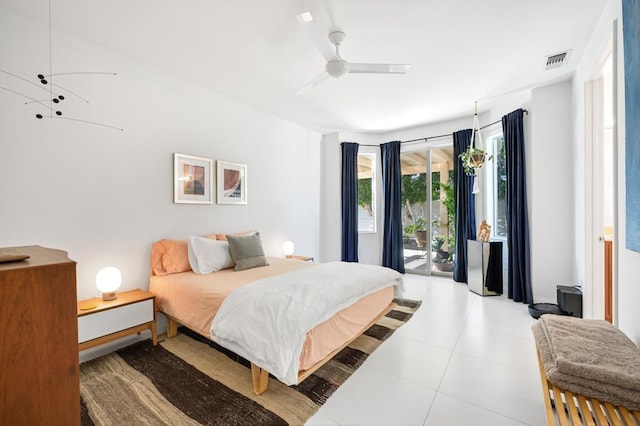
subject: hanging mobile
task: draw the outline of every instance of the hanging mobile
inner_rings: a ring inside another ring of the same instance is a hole
[[[53,74],[51,70],[52,66],[51,55],[51,0],[49,2],[49,74],[37,74],[40,84],[39,85],[30,80],[5,70],[0,70],[3,73],[24,81],[41,89],[46,91],[49,95],[49,99],[35,99],[23,93],[4,87],[0,86],[0,89],[13,93],[27,99],[26,105],[36,103],[49,110],[48,114],[37,113],[35,116],[38,120],[45,118],[61,119],[81,122],[110,128],[122,131],[123,129],[118,127],[86,120],[64,116],[61,108],[54,109],[54,104],[58,107],[66,98],[64,94],[54,93],[54,87],[58,89],[83,101],[89,104],[89,101],[67,89],[53,83],[53,76],[89,74],[100,75],[116,75],[116,73],[102,72],[73,72]],[[42,87],[47,85],[48,88]]]

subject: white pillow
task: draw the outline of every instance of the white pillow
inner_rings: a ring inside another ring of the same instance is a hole
[[[194,272],[201,274],[207,274],[235,266],[230,255],[228,242],[215,240],[208,238],[193,236],[188,238],[188,255],[190,265]]]

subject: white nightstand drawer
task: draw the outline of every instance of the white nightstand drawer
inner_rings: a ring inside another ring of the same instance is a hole
[[[154,321],[154,308],[153,299],[149,299],[116,308],[85,315],[78,317],[78,331],[79,343],[85,342],[100,337],[139,325]]]

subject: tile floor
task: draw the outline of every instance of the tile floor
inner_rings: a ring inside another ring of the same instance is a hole
[[[544,408],[534,342],[530,328],[535,321],[529,315],[526,305],[514,302],[502,296],[482,297],[468,291],[466,284],[457,283],[450,279],[406,274],[405,279],[405,298],[422,299],[422,305],[411,320],[375,351],[352,376],[306,424],[313,425],[545,425]]]

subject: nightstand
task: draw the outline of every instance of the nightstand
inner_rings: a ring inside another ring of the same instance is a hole
[[[153,345],[157,345],[157,332],[155,314],[155,295],[149,292],[141,290],[132,290],[118,293],[116,300],[104,301],[100,298],[96,298],[79,301],[77,305],[78,327],[78,339],[80,351],[147,330],[151,330]],[[90,306],[96,306],[90,309],[81,309]]]
[[[287,259],[297,260],[304,261],[309,261],[313,262],[314,260],[314,258],[312,257],[296,255],[292,255],[292,256],[287,257]]]

